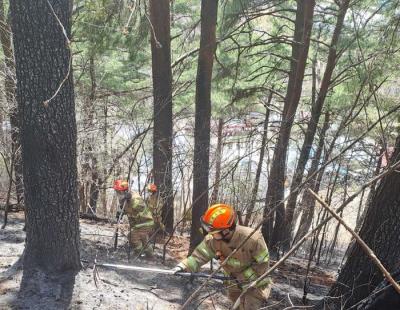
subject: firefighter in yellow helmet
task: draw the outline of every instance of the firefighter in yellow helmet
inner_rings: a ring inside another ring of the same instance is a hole
[[[205,213],[201,218],[202,229],[206,235],[203,241],[198,245],[190,256],[177,265],[174,269],[175,272],[187,270],[193,272],[197,272],[201,266],[214,258],[219,259],[222,263],[254,230],[237,224],[237,216],[235,211],[231,206],[224,204],[213,204]],[[269,253],[265,242],[261,233],[257,230],[233,256],[229,258],[223,269],[223,272],[235,279],[227,282],[228,295],[232,302],[236,301],[243,289],[265,272],[269,266]],[[257,287],[249,289],[242,297],[240,301],[240,309],[245,310],[259,309],[263,306],[270,293],[271,280],[267,278],[259,283]]]
[[[143,252],[148,256],[152,256],[152,248],[149,242],[149,240],[154,228],[154,221],[150,210],[142,198],[138,193],[129,191],[128,181],[123,180],[116,180],[113,187],[117,194],[119,202],[119,209],[117,212],[117,217],[120,218],[121,212],[127,215],[129,221],[130,231],[128,238],[133,249],[139,253]]]
[[[158,191],[157,185],[152,183],[148,185],[147,189],[149,193],[149,195],[146,200],[146,204],[150,209],[152,213],[155,224],[155,229],[156,233],[165,231],[165,227],[163,223],[162,222],[162,210],[164,202]]]

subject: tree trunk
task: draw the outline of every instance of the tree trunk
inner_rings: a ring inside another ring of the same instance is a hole
[[[91,179],[89,193],[89,204],[93,213],[97,214],[97,204],[99,193],[99,180],[98,163],[94,148],[95,142],[94,144],[94,139],[91,134],[90,145],[91,143],[91,150],[90,154],[91,162]],[[91,90],[89,97],[91,113],[91,122],[93,125],[93,121],[95,106],[94,107],[95,102],[97,85],[96,80],[95,64],[93,55],[91,55],[90,60],[90,67],[89,65],[90,70]]]
[[[83,209],[80,210],[83,212],[90,212],[96,215],[96,210],[99,190],[98,189],[99,180],[98,175],[98,167],[97,160],[94,148],[95,144],[92,129],[94,125],[95,108],[94,104],[95,100],[97,85],[96,80],[94,54],[89,56],[89,73],[91,85],[88,98],[85,100],[84,111],[84,123],[85,135],[83,139],[84,150],[83,151],[84,162],[82,170],[84,189],[84,194],[85,192],[84,198],[86,202]],[[90,210],[86,210],[88,206]]]
[[[317,193],[319,190],[320,179],[318,178],[321,174],[317,175],[319,176],[314,176],[314,178],[308,182],[306,186],[303,194],[302,201],[300,205],[303,209],[298,230],[294,239],[294,243],[295,242],[300,239],[307,233],[311,226],[312,220],[314,216],[315,204],[315,199],[311,195],[307,189],[310,188]],[[317,148],[316,154],[312,161],[311,166],[306,178],[308,179],[310,176],[316,172],[319,166],[322,153],[324,146],[326,133],[329,127],[330,116],[329,112],[325,112],[325,117],[324,124],[320,134],[319,141]]]
[[[95,214],[97,213],[97,204],[99,196],[99,185],[98,168],[97,159],[93,153],[92,159],[91,174],[91,181],[89,191],[89,205],[91,210],[90,211]]]
[[[339,172],[341,168],[341,161],[339,161],[337,169],[335,173],[331,173],[329,180],[327,191],[327,193],[324,200],[328,204],[332,203],[331,202],[331,198],[333,197],[333,193],[335,189],[339,176]],[[321,255],[322,257],[322,251],[324,247],[328,241],[326,237],[327,236],[328,228],[330,227],[330,223],[326,223],[323,227],[322,230],[322,234],[321,239],[319,243],[319,248],[316,259],[316,265],[320,265]],[[324,174],[324,169],[322,169],[319,174],[317,179],[318,185],[318,191],[320,186],[323,174]],[[327,218],[329,214],[327,210],[325,209],[323,210],[322,221],[323,221]],[[329,157],[325,156],[325,160]],[[315,198],[313,202],[315,205]],[[319,232],[318,235],[319,237]],[[318,243],[317,246],[318,248]]]
[[[214,185],[213,191],[211,197],[211,204],[217,203],[218,199],[219,189],[221,174],[222,149],[223,141],[223,126],[224,122],[222,118],[219,118],[218,121],[217,142],[216,155],[215,153],[216,163],[216,169]]]
[[[289,247],[292,232],[294,228],[293,217],[299,191],[298,190],[303,178],[305,167],[307,163],[321,113],[331,82],[332,75],[337,61],[337,46],[344,20],[350,0],[345,0],[340,7],[334,32],[331,41],[326,68],[323,77],[317,99],[312,108],[311,114],[311,118],[308,124],[300,154],[297,164],[290,190],[291,195],[288,200],[286,209],[285,226],[285,234],[284,239],[286,248]]]
[[[371,200],[375,193],[376,187],[376,183],[378,182],[373,182],[370,186],[369,188],[369,192],[366,201],[366,206],[360,215],[358,214],[357,213],[358,220],[357,218],[355,230],[358,233],[365,218],[369,204],[370,200]],[[386,145],[380,149],[378,159],[376,162],[376,166],[374,171],[373,176],[374,177],[378,175],[380,171],[383,157],[386,149]],[[360,205],[359,210],[362,209]]]
[[[375,288],[372,294],[357,307],[357,310],[396,310],[400,309],[400,296],[397,292],[392,285],[390,285],[386,278]],[[400,281],[400,269],[397,269],[395,273],[391,275],[395,281],[399,283]]]
[[[244,224],[246,226],[248,226],[256,203],[258,190],[259,188],[259,183],[262,170],[262,166],[264,159],[265,152],[268,132],[268,128],[270,112],[269,105],[272,99],[272,91],[268,97],[268,101],[266,105],[266,114],[265,116],[263,132],[261,144],[259,160],[255,177],[254,185],[252,190],[250,203],[246,210],[246,214]]]
[[[363,224],[360,231],[359,235],[373,251],[390,273],[393,272],[398,268],[400,253],[400,227],[399,223],[400,213],[400,202],[398,198],[398,190],[400,187],[400,174],[394,170],[382,179],[369,203],[368,210]],[[340,273],[338,279],[329,292],[329,296],[334,298],[330,299],[334,306],[348,308],[368,296],[383,279],[383,275],[365,254],[358,243],[351,244],[348,252],[349,254],[345,264]],[[392,158],[392,163],[400,159],[400,134],[396,142],[395,151]]]
[[[363,220],[362,216],[361,216],[363,212],[362,207],[364,203],[364,197],[366,188],[365,190],[365,187],[362,191],[361,195],[357,212],[356,223],[355,232],[358,233],[360,226],[361,228],[362,220]]]
[[[79,205],[77,188],[76,143],[77,132],[76,127],[73,81],[70,69],[71,59],[70,45],[56,16],[65,28],[65,34],[70,35],[70,18],[69,1],[32,1],[16,0],[10,2],[13,36],[15,51],[17,86],[17,100],[21,115],[21,139],[27,227],[24,266],[25,270],[38,268],[50,272],[80,270],[79,235],[79,218],[78,213]]]
[[[10,108],[11,141],[12,141],[11,153],[13,157],[12,161],[14,164],[14,168],[16,187],[17,204],[22,204],[23,200],[23,192],[22,163],[19,134],[20,129],[19,118],[20,118],[17,105],[15,98],[15,65],[14,54],[11,39],[11,29],[8,21],[5,16],[6,16],[4,5],[4,1],[0,0],[0,21],[2,24],[0,28],[0,39],[5,60],[5,70],[4,85],[6,100]]]
[[[283,112],[281,126],[275,149],[268,183],[266,204],[264,212],[264,219],[271,210],[276,210],[275,222],[272,235],[269,234],[271,224],[268,220],[264,222],[262,231],[265,239],[270,240],[269,244],[273,253],[277,251],[281,245],[284,235],[285,213],[285,209],[283,201],[284,197],[284,181],[285,181],[287,153],[291,131],[298,104],[300,100],[304,75],[307,59],[313,21],[313,17],[315,0],[298,0],[297,7],[294,41],[292,49],[292,56],[294,60],[291,64],[291,70]],[[297,42],[301,42],[300,46]]]
[[[102,176],[100,180],[99,178],[99,187],[101,187],[101,201],[103,209],[103,215],[107,217],[108,216],[107,203],[107,192],[106,185],[107,179],[106,181],[107,175],[107,165],[106,165],[108,157],[108,146],[107,148],[108,142],[107,132],[108,122],[108,105],[106,100],[104,106],[103,110],[104,112],[103,144],[103,163]]]
[[[192,218],[190,249],[194,249],[201,241],[203,237],[199,230],[200,228],[200,218],[207,208],[208,204],[209,170],[210,129],[211,105],[211,87],[212,71],[216,46],[216,30],[218,6],[218,0],[202,0],[201,5],[201,34],[196,83],[196,96],[194,146],[193,179]]]
[[[150,18],[154,32],[151,39],[152,63],[153,92],[154,102],[153,118],[154,122],[153,139],[153,168],[154,182],[158,187],[164,203],[162,211],[162,219],[167,231],[172,233],[174,221],[173,197],[172,180],[172,141],[173,137],[172,114],[172,81],[170,31],[170,0],[150,0]]]

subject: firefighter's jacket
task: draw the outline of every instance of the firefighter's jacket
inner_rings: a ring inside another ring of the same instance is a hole
[[[127,201],[127,205],[125,207],[125,213],[127,214],[131,228],[138,229],[144,227],[154,227],[154,222],[150,208],[146,204],[142,197],[137,193],[132,192],[132,198]]]
[[[269,253],[265,242],[261,233],[257,230],[234,255],[228,259],[226,263],[223,267],[224,273],[236,279],[243,287],[263,274],[269,268]],[[207,235],[204,239],[195,249],[191,255],[179,264],[192,272],[197,272],[201,266],[209,261],[213,258],[217,258],[216,254],[221,255],[223,261],[253,232],[253,228],[237,225],[233,235],[229,242],[213,239],[211,235]],[[263,288],[270,284],[270,279],[266,278],[258,283],[258,287]]]
[[[154,221],[158,224],[160,224],[162,220],[162,216],[163,200],[160,196],[159,194],[153,194],[149,195],[146,201],[146,203],[151,212],[153,216]]]

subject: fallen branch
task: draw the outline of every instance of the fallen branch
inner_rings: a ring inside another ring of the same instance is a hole
[[[80,213],[80,218],[83,219],[92,220],[98,222],[110,223],[111,221],[107,218],[105,218],[99,217],[93,214],[84,213]]]
[[[389,283],[391,283],[396,291],[400,294],[400,285],[393,279],[391,275],[388,271],[383,265],[371,248],[366,244],[354,230],[350,228],[347,224],[335,211],[331,209],[329,205],[324,201],[314,192],[310,189],[307,189],[321,205],[341,224],[346,228],[360,245],[361,247],[373,262],[377,266]]]
[[[21,211],[24,211],[24,205],[16,203],[11,203],[7,205],[0,205],[0,210],[6,210],[8,206],[8,213],[17,213]]]

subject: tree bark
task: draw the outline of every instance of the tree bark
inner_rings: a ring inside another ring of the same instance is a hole
[[[77,190],[76,139],[77,133],[76,126],[73,81],[70,69],[71,57],[70,45],[60,24],[65,28],[66,35],[70,36],[70,19],[69,0],[32,1],[16,0],[10,2],[12,25],[15,53],[17,85],[16,97],[21,114],[21,139],[27,227],[24,266],[25,270],[37,268],[51,272],[80,270],[78,197]]]
[[[385,278],[375,289],[372,294],[357,307],[357,310],[398,310],[400,307],[400,295],[396,291],[393,286],[389,284],[388,280]],[[392,275],[393,277],[399,284],[400,280],[400,268]]]
[[[288,248],[292,237],[292,232],[294,228],[293,217],[299,191],[298,188],[302,181],[305,167],[307,163],[319,120],[326,97],[328,93],[331,82],[332,75],[337,61],[337,46],[342,28],[344,19],[349,5],[350,0],[344,0],[340,8],[334,32],[333,33],[329,50],[328,58],[326,67],[316,102],[312,107],[311,116],[304,139],[290,189],[291,195],[288,200],[286,208],[285,226],[285,233],[284,237],[285,247]]]
[[[201,34],[196,83],[196,96],[194,146],[193,179],[192,214],[190,249],[194,249],[201,241],[203,237],[199,230],[200,228],[200,218],[208,207],[209,168],[210,130],[211,104],[211,87],[212,71],[216,46],[216,30],[218,7],[218,0],[202,0],[201,5]]]
[[[313,22],[313,17],[315,0],[298,0],[296,17],[294,42],[292,49],[292,56],[294,60],[291,64],[291,70],[283,112],[281,126],[272,161],[270,176],[268,181],[267,196],[264,214],[265,221],[262,229],[263,235],[266,240],[270,241],[269,245],[272,251],[276,252],[282,243],[285,220],[285,209],[283,201],[284,197],[284,183],[286,171],[286,167],[287,153],[291,131],[297,107],[299,103],[302,90],[302,86],[307,59]],[[276,209],[275,222],[272,235],[270,234],[272,223],[267,217],[268,213]]]
[[[154,122],[153,139],[153,170],[154,182],[158,187],[164,203],[162,211],[162,219],[168,233],[173,231],[174,215],[173,200],[172,177],[172,137],[173,133],[172,118],[172,83],[170,21],[170,0],[150,0],[150,18],[153,29],[153,33],[151,39],[152,63],[153,92],[154,102],[153,118]]]
[[[398,268],[400,253],[400,227],[399,223],[400,215],[400,202],[398,198],[398,190],[400,187],[400,174],[394,170],[382,179],[370,201],[367,213],[359,234],[361,238],[373,251],[389,272],[393,272]],[[340,273],[338,279],[329,292],[329,297],[336,297],[329,301],[334,306],[348,308],[368,296],[383,279],[382,274],[364,253],[362,247],[357,243],[351,244],[348,252],[349,254],[345,264]],[[391,163],[400,160],[400,134],[396,142],[395,150]]]

